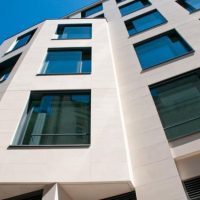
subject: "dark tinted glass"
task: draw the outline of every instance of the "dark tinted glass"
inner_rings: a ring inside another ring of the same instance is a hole
[[[162,24],[166,22],[166,19],[156,10],[149,12],[137,17],[132,19],[125,22],[129,35],[131,36],[141,32],[147,30],[151,28]]]
[[[90,92],[72,92],[70,93],[33,93],[31,96],[28,109],[26,118],[21,135],[21,137],[17,143],[20,145],[76,145],[89,144],[90,140]]]
[[[47,57],[46,57],[42,72],[42,74],[71,74],[90,73],[91,71],[91,49],[87,48],[83,49],[76,49],[60,50],[62,51],[56,50],[57,51],[52,50],[48,51]]]
[[[150,5],[152,4],[147,0],[136,0],[132,2],[124,5],[120,7],[119,8],[122,16],[124,16],[134,12]]]
[[[116,0],[117,3],[119,3],[127,0]]]
[[[198,0],[178,0],[177,2],[186,9],[190,12],[192,12],[196,11],[200,9],[200,1]]]
[[[162,63],[173,59],[184,55],[192,51],[192,49],[180,36],[175,30],[168,32],[143,42],[135,45],[135,50],[137,54],[138,58],[143,69],[146,69],[151,67]]]
[[[19,37],[17,40],[15,45],[11,51],[15,50],[19,48],[20,48],[28,43],[32,37],[35,31],[36,30],[32,31],[24,35]]]
[[[151,87],[151,92],[155,102],[157,109],[168,139],[172,140],[192,134],[200,131],[200,70],[190,74],[184,77],[178,78],[153,87]]]
[[[5,61],[1,63],[0,64],[0,83],[6,80],[11,72],[13,68],[18,60],[20,56],[21,55],[18,55]]]
[[[86,10],[81,13],[81,17],[87,17],[94,14],[103,10],[103,8],[102,4],[100,4],[98,5],[93,7]]]
[[[59,39],[90,39],[92,36],[92,26],[90,25],[59,25],[57,32],[58,38]]]

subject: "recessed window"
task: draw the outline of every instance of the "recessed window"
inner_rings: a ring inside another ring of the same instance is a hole
[[[92,36],[92,28],[91,24],[78,24],[80,25],[74,24],[70,25],[59,25],[56,33],[58,37],[57,39],[90,39]]]
[[[84,18],[99,12],[103,10],[103,6],[104,5],[101,4],[97,5],[93,7],[88,9],[81,12],[81,17],[83,17]]]
[[[160,25],[166,22],[166,19],[156,10],[154,10],[149,12],[134,18],[127,21],[125,23],[126,26],[129,34],[129,36],[131,36],[149,29],[156,26]]]
[[[198,10],[200,10],[200,1],[198,0],[178,0],[177,3],[178,3],[183,7],[189,11],[190,13],[194,12]]]
[[[152,67],[176,58],[187,54],[191,52],[193,52],[193,50],[178,33],[174,30],[167,32],[158,36],[151,38],[142,42],[138,44],[134,45],[138,58],[143,69],[151,68]]]
[[[33,35],[36,30],[34,30],[32,31],[27,33],[17,38],[17,39],[8,51],[7,53],[8,53],[15,50],[20,48],[26,45],[31,39]]]
[[[105,18],[104,14],[100,14],[102,15],[99,15],[93,18]]]
[[[147,0],[136,0],[134,1],[119,7],[122,17],[123,16],[127,15],[141,9],[151,5],[151,3]]]
[[[174,140],[195,133],[199,133],[200,129],[200,70],[181,76],[170,80],[156,85],[151,87],[150,87],[152,95],[160,117],[163,126],[168,140]]]
[[[78,48],[76,49],[63,49],[49,50],[46,57],[41,73],[42,74],[86,74],[91,73],[91,48]]]
[[[121,3],[122,2],[127,0],[116,0],[117,3]]]
[[[67,91],[65,92],[32,92],[30,98],[27,110],[23,119],[22,120],[19,130],[14,142],[14,145],[31,145],[35,146],[46,145],[66,145],[71,146],[86,145],[90,145],[90,91]]]
[[[37,191],[29,193],[28,193],[13,197],[5,199],[3,200],[42,200],[42,197],[43,191],[41,190]]]
[[[18,56],[15,56],[1,63],[0,64],[0,83],[4,82],[9,76],[9,75],[11,72],[13,68],[17,62],[20,56],[21,55],[16,55]]]
[[[198,177],[196,177],[186,180],[183,182],[184,186],[184,187],[189,198],[189,200],[199,200],[200,198],[200,176]]]

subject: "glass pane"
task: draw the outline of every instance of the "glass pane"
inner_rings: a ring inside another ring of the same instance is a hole
[[[32,100],[27,114],[27,119],[25,127],[25,136],[21,144],[30,145],[40,145],[63,144],[89,144],[90,122],[90,94],[48,94]]]
[[[148,29],[163,23],[166,22],[165,18],[157,11],[152,11],[154,12],[147,13],[144,15],[140,17],[138,17],[129,21],[129,24],[131,21],[132,25],[133,26],[127,26],[128,32],[129,30],[129,35],[133,35],[139,32],[141,32]]]
[[[59,39],[87,39],[91,38],[92,32],[91,27],[90,25],[86,26],[75,26],[71,25],[73,26],[68,25],[70,26],[66,26],[63,28],[63,32],[59,35]]]
[[[27,35],[18,39],[16,44],[13,49],[14,50],[19,48],[27,44],[31,36],[30,34],[28,35]]]
[[[183,40],[177,33],[173,31],[169,34],[161,36],[152,40],[136,46],[135,49],[142,67],[144,69],[148,68],[161,63],[175,58],[185,54],[191,51],[192,49]]]
[[[185,0],[185,1],[187,5],[187,9],[192,12],[193,11],[200,9],[200,1],[198,0]]]
[[[48,74],[65,74],[76,73],[80,73],[82,62],[82,51],[78,51],[49,51],[45,61],[43,72],[43,73]]]
[[[198,73],[164,84],[160,86],[155,87],[151,89],[152,94],[157,108],[164,128],[168,138],[170,140],[200,131],[200,84],[199,73]]]
[[[87,17],[94,14],[103,10],[103,7],[101,3],[100,5],[98,5],[87,10],[82,12],[82,17]]]
[[[146,0],[137,0],[135,1],[130,3],[122,6],[119,8],[122,16],[124,16],[134,12],[143,8],[151,4]]]
[[[18,60],[20,56],[21,55],[16,55],[18,56],[15,56],[1,63],[0,64],[0,83],[6,80],[8,77],[13,68]]]

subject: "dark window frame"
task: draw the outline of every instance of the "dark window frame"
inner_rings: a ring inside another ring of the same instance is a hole
[[[20,120],[20,122],[11,145],[10,144],[8,148],[52,148],[62,147],[67,148],[85,148],[90,147],[91,143],[91,118],[92,120],[91,111],[92,102],[91,100],[92,96],[92,92],[91,89],[81,89],[77,90],[33,90],[30,93],[29,98],[27,102],[26,108],[23,113],[24,113]],[[30,145],[19,143],[21,139],[24,130],[26,123],[27,112],[31,104],[33,97],[30,96],[34,96],[40,95],[38,96],[45,95],[49,95],[53,94],[61,94],[74,95],[85,94],[89,95],[89,103],[90,101],[89,108],[89,113],[90,117],[89,122],[89,130],[88,136],[89,134],[89,140],[88,144],[56,144],[34,145]]]
[[[3,70],[7,71],[8,70],[9,72],[7,77],[2,80],[0,78],[0,84],[6,81],[9,77],[12,72],[13,69],[20,58],[21,54],[22,53],[18,54],[8,59],[7,59],[4,61],[0,63],[0,73],[1,75],[1,71],[5,71]],[[11,66],[7,67],[6,65],[8,65],[5,63],[8,63],[11,62]],[[2,65],[4,66],[1,67],[1,65]]]
[[[6,55],[19,49],[27,45],[31,40],[33,36],[37,30],[38,29],[33,29],[35,30],[32,30],[22,35],[21,35],[18,37],[17,38],[14,42],[15,42],[15,45],[4,54],[5,55]],[[30,35],[29,39],[27,40],[25,44],[16,48],[14,47],[16,46],[18,41],[21,39],[22,39],[27,36]]]
[[[140,71],[143,72],[156,68],[154,67],[158,67],[171,62],[172,61],[179,60],[177,59],[183,58],[187,56],[191,55],[195,53],[195,51],[192,47],[179,33],[176,29],[172,29],[157,35],[141,41],[137,43],[133,44],[134,51],[135,51],[135,47],[142,45],[146,43],[154,40],[160,37],[167,35],[171,33],[173,34],[173,32],[177,34],[181,41],[183,41],[183,44],[187,46],[190,50],[186,53],[184,54],[170,59],[157,64],[155,64],[147,68],[143,69],[141,64],[138,57],[138,60],[139,62],[142,70]],[[137,56],[137,53],[136,54]]]
[[[81,40],[92,39],[92,24],[86,23],[88,24],[59,24],[57,27],[57,29],[55,35],[56,35],[58,36],[59,37],[51,40]],[[85,38],[77,38],[79,37],[75,38],[59,38],[60,35],[63,35],[58,33],[60,31],[62,32],[63,31],[65,27],[68,27],[66,26],[75,27],[80,27],[78,26],[83,27],[87,27],[87,26],[91,28],[91,34],[90,32],[91,37]],[[60,29],[62,30],[59,30]]]
[[[134,11],[124,15],[121,13],[121,10],[120,12],[122,17],[129,15],[143,9],[152,5],[152,3],[148,0],[134,0],[136,1],[132,1],[119,7],[119,10],[122,8],[126,7],[134,3],[135,3],[139,2],[144,1],[148,2],[148,5],[145,5],[145,6]]]
[[[81,14],[81,18],[86,18],[90,16],[100,12],[103,11],[103,4],[101,3],[99,4],[98,4],[89,8],[82,11]],[[100,11],[99,9],[98,11],[91,14],[87,15],[87,12],[96,8],[97,8],[100,7]]]
[[[31,192],[20,195],[14,197],[3,199],[4,200],[42,200],[43,194],[43,190],[39,190],[37,191]]]
[[[177,0],[176,3],[177,3],[183,8],[189,12],[190,14],[200,11],[200,8],[196,9],[192,11],[188,10],[187,7],[187,6],[190,6],[183,0]],[[185,4],[186,6],[186,7],[184,6]]]
[[[37,76],[61,76],[66,75],[64,76],[73,75],[88,75],[92,74],[92,48],[90,47],[70,47],[66,48],[49,48],[46,53],[45,58],[44,58],[42,66],[37,74]],[[80,50],[85,51],[85,56],[89,56],[89,57],[91,61],[91,68],[90,72],[73,73],[44,73],[43,70],[46,59],[48,55],[48,52],[52,52],[53,51],[57,52],[61,51],[59,52],[66,51],[75,51],[78,50],[76,51]]]
[[[151,90],[157,87],[160,87],[164,85],[169,84],[175,81],[178,81],[182,79],[187,78],[193,75],[198,73],[198,71],[200,75],[200,69],[198,68],[196,68],[178,75],[173,77],[168,78],[165,80],[163,80],[157,83],[152,84],[148,86],[151,93]],[[194,135],[198,133],[199,133],[199,131],[195,131],[192,133],[190,133],[178,136],[178,137],[171,139],[168,138],[169,143],[170,142],[173,142],[180,139],[185,138],[189,136]],[[151,94],[152,98],[157,111],[158,113],[158,110],[155,102],[152,93]],[[161,120],[161,122],[162,126],[165,131],[165,129],[163,125]],[[159,115],[160,121],[161,119]]]
[[[134,20],[136,20],[143,17],[148,15],[157,11],[163,18],[164,20],[163,22],[159,24],[154,26],[141,31],[139,31],[136,33],[131,35],[128,33],[129,35],[129,37],[131,37],[139,34],[150,30],[163,25],[167,23],[168,23],[168,21],[157,9],[153,9],[153,10],[147,12],[140,15],[127,20],[124,22],[127,29],[128,32],[128,25],[129,26],[131,26],[132,24],[131,25],[128,23],[130,23]]]

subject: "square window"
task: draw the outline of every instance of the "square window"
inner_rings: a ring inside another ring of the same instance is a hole
[[[124,16],[139,10],[151,5],[151,3],[147,0],[136,0],[132,2],[131,2],[119,7],[120,11],[122,16]]]
[[[20,145],[18,146],[29,145],[33,146],[52,145],[81,146],[90,145],[90,106],[91,102],[90,97],[90,91],[75,91],[47,92],[43,92],[31,92],[31,94],[29,102],[28,107],[19,127],[20,127],[14,141],[14,145]]]
[[[58,37],[58,39],[91,39],[92,37],[92,28],[91,24],[78,24],[80,25],[74,24],[70,25],[59,25],[56,33]]]
[[[177,3],[179,4],[190,12],[190,13],[200,10],[200,1],[198,0],[178,0]]]
[[[41,73],[42,74],[86,74],[91,73],[91,48],[75,48],[73,49],[63,49],[49,50],[46,57]]]
[[[18,56],[15,56],[1,63],[0,64],[0,83],[4,82],[8,77],[11,72],[13,68],[17,62],[20,56],[21,55],[16,55]]]
[[[99,12],[103,10],[103,5],[101,4],[99,4],[93,7],[88,9],[81,12],[81,17],[84,18]]]
[[[187,74],[155,85],[150,87],[151,92],[161,120],[163,126],[168,140],[174,140],[194,133],[198,133],[200,130],[200,70],[198,70]]]
[[[142,15],[136,17],[125,22],[125,24],[127,28],[129,35],[130,36],[131,36],[149,29],[167,22],[165,18],[156,10],[155,10],[148,12]]]
[[[182,56],[187,54],[191,52],[193,52],[193,50],[185,41],[175,30],[170,30],[172,31],[167,32],[155,37],[146,40],[135,45],[134,46],[137,55],[141,65],[142,69],[147,69],[160,64],[168,61]]]
[[[17,40],[15,42],[8,51],[7,53],[8,53],[15,50],[20,48],[26,45],[31,39],[36,30],[34,30],[32,31],[27,33],[17,38]]]

